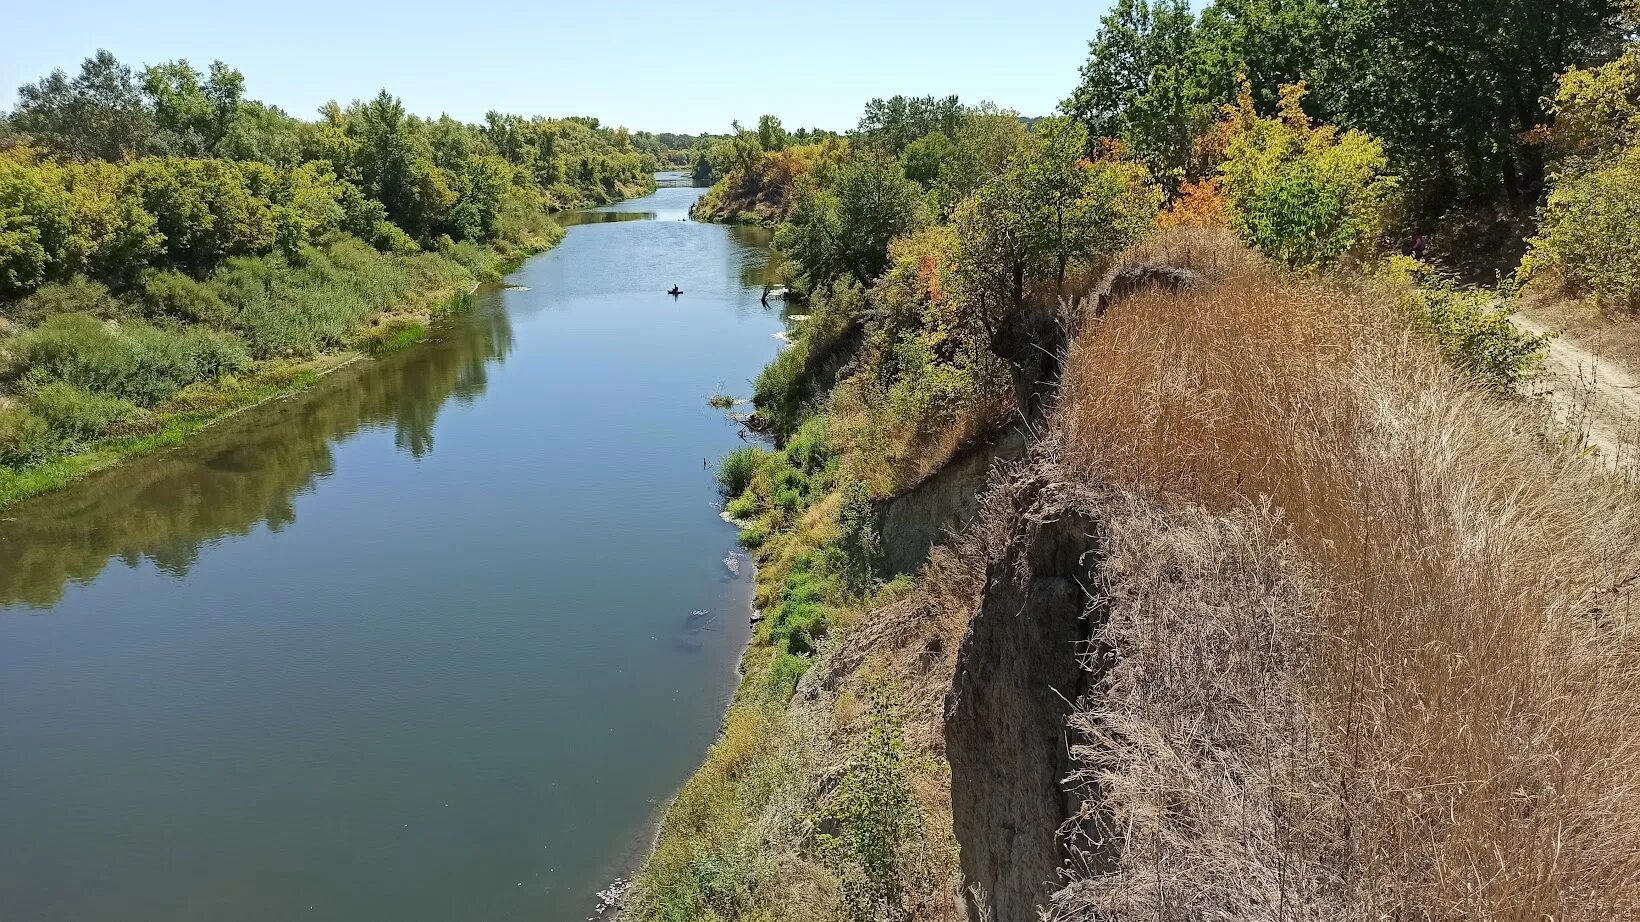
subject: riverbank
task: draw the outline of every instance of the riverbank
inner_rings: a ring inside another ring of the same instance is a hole
[[[1626,779],[1612,782],[1609,754],[1632,751],[1632,606],[1620,576],[1635,569],[1634,484],[1556,443],[1548,416],[1448,354],[1442,326],[1407,310],[1405,289],[1344,274],[1297,279],[1229,240],[1174,233],[1125,253],[1103,288],[1074,305],[1063,374],[1042,385],[1055,409],[1025,440],[1000,437],[948,455],[925,445],[899,456],[934,469],[861,501],[848,494],[849,478],[877,468],[884,437],[851,442],[847,386],[826,381],[838,325],[811,321],[760,381],[761,411],[781,380],[829,411],[799,426],[780,451],[732,456],[722,475],[746,544],[758,547],[761,619],[722,738],[668,811],[655,854],[633,884],[625,920],[1148,918],[1153,905],[1231,907],[1233,917],[1255,916],[1271,902],[1257,870],[1284,866],[1303,909],[1330,918],[1362,906],[1462,914],[1474,892],[1448,883],[1481,866],[1491,880],[1551,880],[1553,905],[1581,910],[1629,904],[1628,856],[1605,845],[1636,838]],[[879,564],[869,589],[851,588],[850,561],[862,556]],[[1520,790],[1557,792],[1521,812]],[[1601,837],[1577,841],[1565,829],[1602,829]],[[1509,783],[1447,784],[1504,774]],[[1519,898],[1509,882],[1492,904]]]
[[[440,256],[447,264],[444,271],[415,273],[424,284],[377,310],[355,329],[354,348],[327,350],[303,359],[264,359],[213,380],[197,382],[129,419],[111,426],[105,437],[75,441],[54,452],[48,447],[33,450],[46,456],[28,464],[0,464],[0,509],[67,485],[117,464],[181,445],[197,433],[228,418],[311,388],[331,373],[355,361],[393,352],[423,342],[432,326],[442,318],[465,309],[479,285],[497,281],[529,258],[560,243],[564,232],[552,224],[549,229],[531,239],[531,245],[501,249],[491,246],[469,247],[460,260]]]
[[[741,390],[776,350],[782,312],[761,305],[768,233],[680,220],[699,189],[664,186],[656,194],[570,218],[564,242],[474,295],[470,306],[435,326],[424,344],[333,370],[320,385],[212,425],[180,445],[0,511],[0,621],[0,698],[17,704],[0,717],[11,794],[0,806],[0,840],[19,859],[0,870],[0,903],[40,922],[105,919],[270,922],[299,915],[434,922],[456,912],[506,922],[582,922],[631,852],[647,853],[653,817],[705,756],[732,696],[752,589],[750,566],[725,567],[736,533],[715,516],[716,487],[706,463],[742,444],[737,429],[706,397]]]

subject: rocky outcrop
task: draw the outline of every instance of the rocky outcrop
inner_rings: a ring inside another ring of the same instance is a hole
[[[1011,427],[974,442],[959,451],[942,467],[902,493],[881,503],[878,512],[883,551],[881,565],[885,577],[916,572],[927,561],[931,548],[944,542],[950,533],[966,524],[975,515],[993,469],[999,461],[1014,461],[1023,456],[1026,444],[1023,432]]]
[[[1065,854],[1058,838],[1062,825],[1079,814],[1080,802],[1062,783],[1071,770],[1066,720],[1098,677],[1082,666],[1100,613],[1089,589],[1094,583],[1101,531],[1090,504],[1070,503],[1054,486],[1026,478],[999,490],[1013,506],[1018,528],[1006,554],[990,563],[983,593],[958,654],[955,676],[945,706],[945,739],[950,766],[954,832],[959,842],[966,908],[970,919],[997,922],[1032,922],[1058,885]]]

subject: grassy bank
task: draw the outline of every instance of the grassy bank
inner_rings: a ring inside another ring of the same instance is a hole
[[[168,273],[120,297],[83,278],[43,288],[0,313],[11,317],[0,337],[0,362],[7,382],[0,396],[0,507],[62,486],[125,460],[175,446],[215,422],[263,402],[303,391],[354,358],[391,352],[421,341],[437,318],[466,307],[478,283],[497,280],[531,255],[558,243],[563,231],[543,221],[518,245],[451,244],[433,252],[396,256],[345,237],[292,261],[280,256],[233,260],[203,282]]]

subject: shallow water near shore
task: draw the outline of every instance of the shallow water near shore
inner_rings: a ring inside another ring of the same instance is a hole
[[[746,393],[784,326],[778,309],[761,306],[768,232],[685,221],[698,189],[668,184],[646,198],[567,217],[566,241],[475,296],[471,310],[435,330],[429,343],[341,370],[309,392],[223,422],[181,449],[128,464],[0,514],[0,918],[39,920],[582,920],[596,893],[644,847],[656,810],[698,764],[718,727],[747,634],[750,566],[728,567],[736,531],[717,517],[715,460],[741,443],[738,428],[707,396]]]

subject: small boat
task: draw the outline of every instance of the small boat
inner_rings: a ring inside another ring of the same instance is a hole
[[[675,285],[666,293],[673,296],[681,295],[682,289]]]

